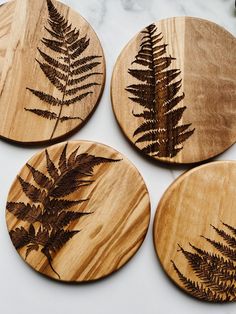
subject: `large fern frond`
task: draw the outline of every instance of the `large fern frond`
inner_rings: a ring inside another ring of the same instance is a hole
[[[47,0],[47,4],[49,16],[48,21],[48,25],[45,29],[49,35],[49,38],[43,38],[41,42],[45,49],[45,51],[38,47],[39,56],[36,60],[40,68],[46,77],[50,82],[59,92],[61,97],[57,98],[41,91],[31,88],[27,88],[32,94],[42,101],[52,106],[57,106],[60,108],[58,113],[44,109],[38,108],[25,108],[25,110],[43,118],[56,121],[51,135],[53,138],[59,122],[63,123],[65,121],[76,119],[83,121],[83,117],[62,116],[63,107],[78,104],[94,92],[94,87],[101,85],[94,79],[103,73],[93,70],[101,64],[100,60],[101,56],[97,55],[92,55],[86,56],[85,53],[90,44],[90,39],[87,35],[80,37],[80,30],[73,28],[69,22],[57,9],[51,0]],[[89,78],[95,80],[85,83]],[[54,55],[49,55],[51,51]]]
[[[42,252],[47,258],[49,264],[54,272],[59,276],[52,265],[52,254],[56,252],[78,233],[78,231],[64,230],[73,222],[93,213],[80,210],[80,205],[88,201],[88,199],[71,200],[65,198],[74,192],[79,190],[83,187],[90,186],[94,181],[92,178],[94,174],[94,168],[102,164],[111,163],[119,161],[114,159],[99,157],[86,153],[78,154],[79,146],[67,157],[67,143],[60,152],[57,164],[51,159],[47,150],[45,150],[45,166],[46,172],[45,174],[28,163],[29,174],[28,178],[33,178],[30,182],[24,179],[20,175],[18,178],[19,183],[23,192],[29,201],[28,203],[18,202],[7,202],[7,210],[19,220],[24,221],[30,224],[28,230],[23,227],[14,229],[9,232],[13,243],[17,250],[26,247],[26,259],[32,251],[38,251],[40,247]]]
[[[131,65],[139,65],[139,69],[132,67],[127,71],[131,76],[141,83],[129,85],[126,89],[131,95],[129,99],[142,107],[142,112],[137,114],[133,111],[135,117],[143,118],[143,122],[135,131],[133,135],[135,139],[135,143],[139,146],[141,144],[140,148],[142,152],[151,156],[166,157],[173,158],[183,149],[183,143],[194,133],[194,129],[191,129],[191,124],[180,125],[180,121],[187,107],[180,107],[176,108],[185,97],[184,93],[178,95],[182,85],[182,79],[176,80],[182,72],[178,69],[168,69],[172,64],[174,58],[170,56],[166,56],[166,44],[162,44],[163,38],[162,34],[157,32],[157,28],[153,23],[142,32],[143,35],[139,51]]]

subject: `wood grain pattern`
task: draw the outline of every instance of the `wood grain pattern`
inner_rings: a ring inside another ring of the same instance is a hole
[[[176,180],[165,193],[158,206],[155,218],[153,232],[155,248],[161,264],[169,277],[181,288],[191,295],[201,300],[213,302],[223,302],[236,301],[236,216],[235,212],[236,196],[235,192],[236,172],[236,162],[232,161],[224,161],[206,164],[187,172]]]
[[[126,263],[135,253],[141,245],[145,237],[149,224],[150,212],[149,195],[142,178],[135,167],[121,154],[109,147],[95,143],[83,141],[73,141],[73,142],[57,144],[44,151],[37,154],[24,166],[14,182],[9,193],[7,204],[6,219],[9,232],[12,242],[23,259],[35,270],[54,279],[71,282],[80,282],[96,280],[113,273]]]
[[[98,38],[87,22],[77,13],[59,2],[51,0],[40,0],[36,2],[32,0],[16,0],[0,6],[1,22],[0,47],[1,55],[0,68],[0,136],[10,140],[27,144],[35,144],[57,140],[75,131],[85,123],[97,105],[104,87],[105,77],[105,62],[103,52]]]
[[[118,59],[114,69],[111,88],[111,94],[114,112],[121,128],[125,135],[136,148],[144,154],[158,160],[171,163],[193,163],[208,159],[221,153],[234,143],[236,139],[236,128],[234,123],[236,116],[236,82],[235,78],[236,68],[235,56],[236,52],[236,41],[234,37],[218,25],[204,20],[186,17],[179,17],[160,21],[147,27],[132,39],[124,49]]]

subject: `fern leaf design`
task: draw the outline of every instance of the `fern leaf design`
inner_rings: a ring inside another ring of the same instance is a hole
[[[16,216],[19,220],[26,221],[30,223],[36,222],[39,218],[41,214],[41,208],[38,204],[38,206],[28,204],[20,203],[8,202],[7,205],[7,210]]]
[[[135,131],[133,135],[136,139],[135,143],[139,145],[142,152],[151,156],[165,157],[174,158],[183,148],[183,143],[194,133],[195,129],[191,129],[191,124],[179,125],[180,121],[187,107],[180,107],[176,108],[185,97],[184,93],[181,95],[178,94],[182,86],[182,79],[175,81],[182,72],[177,69],[168,69],[175,58],[166,55],[166,44],[161,44],[163,37],[161,33],[157,33],[157,28],[153,23],[142,32],[143,36],[139,51],[131,65],[140,65],[139,69],[129,68],[128,74],[142,83],[129,85],[126,90],[131,96],[128,98],[141,107],[142,113],[136,113],[133,111],[133,117],[143,118],[143,122]]]
[[[93,88],[101,84],[94,81],[86,83],[82,83],[103,74],[100,72],[94,72],[94,69],[98,67],[101,63],[99,60],[102,56],[95,55],[83,56],[90,43],[90,39],[86,35],[80,38],[80,31],[73,27],[69,22],[57,9],[51,0],[46,0],[49,14],[48,22],[49,26],[45,28],[50,37],[41,39],[42,44],[48,51],[44,51],[38,47],[38,52],[40,57],[36,61],[45,76],[50,82],[60,93],[61,97],[57,98],[44,92],[27,87],[27,90],[43,102],[53,106],[59,107],[59,113],[52,111],[35,108],[25,108],[26,111],[46,119],[55,120],[54,127],[51,136],[52,139],[59,124],[69,120],[79,120],[83,121],[83,118],[79,116],[62,116],[63,107],[72,105],[79,103],[93,93]],[[51,51],[53,56],[48,53]],[[53,57],[57,55],[57,58]]]
[[[212,290],[208,288],[204,288],[204,286],[199,284],[198,282],[195,282],[189,279],[182,274],[177,267],[173,261],[171,261],[173,265],[174,269],[178,275],[179,278],[184,285],[187,290],[191,292],[191,296],[192,295],[197,298],[207,301],[218,302],[228,301],[228,298],[227,300],[223,300],[221,296],[217,295],[218,294],[212,291]]]
[[[225,244],[203,237],[210,244],[218,251],[218,254],[214,254],[203,250],[189,243],[194,252],[187,251],[179,245],[179,250],[187,261],[195,275],[200,280],[196,282],[184,276],[173,261],[172,262],[174,269],[177,274],[179,279],[187,290],[194,296],[207,301],[219,302],[234,301],[236,300],[236,257],[235,244],[236,238],[222,230],[213,226],[212,227],[215,231],[226,244]],[[229,225],[222,223],[234,236],[235,234],[235,229]]]
[[[22,227],[11,230],[10,235],[13,243],[17,250],[26,247],[26,251],[25,258],[27,258],[32,251],[39,251],[45,255],[51,268],[57,275],[60,279],[60,276],[53,267],[53,254],[55,254],[71,239],[80,231],[64,229],[69,227],[72,222],[77,221],[81,218],[92,214],[92,212],[85,212],[80,209],[80,205],[88,201],[88,199],[71,200],[65,198],[83,187],[89,186],[95,181],[90,178],[94,175],[94,167],[102,164],[118,162],[117,160],[91,155],[86,153],[78,154],[79,146],[67,157],[67,143],[60,153],[57,163],[52,161],[47,150],[45,150],[45,167],[48,173],[44,174],[28,163],[29,175],[35,183],[30,183],[19,176],[18,179],[22,190],[29,200],[26,204],[22,202],[7,202],[7,210],[19,220],[27,222],[29,225],[28,229]]]

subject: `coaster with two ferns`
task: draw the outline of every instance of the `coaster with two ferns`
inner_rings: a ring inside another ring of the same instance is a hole
[[[16,142],[27,144],[36,144],[60,139],[76,131],[88,120],[99,101],[104,87],[105,77],[105,64],[104,55],[99,40],[90,25],[77,13],[65,5],[55,0],[14,0],[0,6],[0,48],[1,52],[0,65],[0,137]]]
[[[141,245],[144,239],[148,228],[150,215],[150,205],[148,191],[140,174],[128,159],[110,147],[101,144],[84,141],[73,141],[55,145],[35,155],[23,168],[12,185],[8,198],[6,214],[7,225],[11,239],[20,256],[35,270],[49,277],[59,280],[70,282],[85,282],[99,279],[113,273],[121,267],[134,255]]]
[[[159,203],[154,223],[154,228],[153,232],[156,251],[160,261],[166,273],[177,285],[191,295],[201,300],[213,302],[225,302],[236,301],[236,195],[235,191],[236,179],[236,161],[223,161],[206,164],[187,172],[178,178],[167,190]]]
[[[155,159],[171,163],[192,163],[206,160],[223,152],[236,141],[236,58],[236,39],[229,33],[221,27],[209,21],[187,17],[177,17],[163,20],[148,26],[133,38],[124,49],[119,57],[114,70],[111,89],[113,108],[118,122],[122,130],[131,143],[142,153]]]

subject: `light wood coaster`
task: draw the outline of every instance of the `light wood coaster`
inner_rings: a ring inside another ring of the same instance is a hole
[[[35,270],[54,279],[71,282],[84,282],[99,279],[114,272],[124,265],[136,252],[142,244],[148,228],[150,216],[150,207],[148,191],[140,174],[128,159],[110,147],[101,144],[84,141],[73,141],[73,142],[57,144],[35,155],[23,168],[12,185],[8,198],[6,216],[7,224],[12,242],[22,258]]]
[[[13,0],[0,7],[0,111],[0,137],[13,141],[28,144],[35,144],[57,140],[74,132],[86,122],[94,110],[101,96],[105,81],[105,62],[103,52],[99,40],[90,25],[78,14],[65,5],[55,0]]]
[[[187,17],[178,17],[163,20],[148,26],[133,38],[124,49],[118,59],[114,69],[111,87],[111,94],[114,112],[121,129],[132,144],[144,154],[158,160],[171,163],[193,163],[208,159],[223,152],[236,141],[236,50],[236,39],[220,26],[205,20]]]
[[[226,161],[206,164],[187,172],[176,180],[165,193],[158,206],[153,231],[155,248],[161,264],[169,277],[181,288],[191,295],[202,300],[214,302],[223,302],[236,301],[236,195],[235,191],[236,179],[236,162],[232,161]]]

